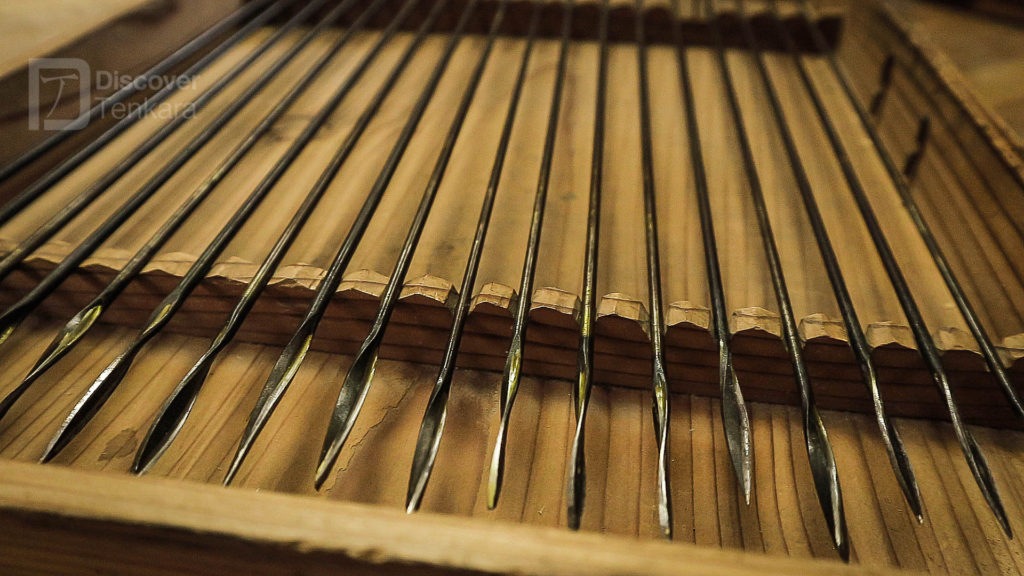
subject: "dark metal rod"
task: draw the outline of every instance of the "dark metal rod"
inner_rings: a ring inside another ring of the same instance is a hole
[[[741,17],[743,38],[750,50],[767,97],[768,104],[777,127],[803,204],[845,326],[851,348],[872,399],[876,420],[892,466],[905,497],[915,515],[920,520],[922,516],[921,498],[914,472],[900,436],[885,409],[870,346],[867,341],[829,236],[813,193],[809,178],[799,154],[790,125],[782,106],[775,83],[769,75],[760,47],[744,14]]]
[[[149,340],[153,338],[171,319],[195,288],[203,279],[219,255],[265,198],[307,145],[315,136],[355,83],[351,76],[310,122],[292,145],[276,163],[188,270],[175,288],[157,307],[130,345],[105,368],[76,404],[50,442],[42,458],[43,463],[50,460],[85,426],[102,406],[127,374],[135,358]]]
[[[777,6],[773,6],[772,16],[778,33],[782,38],[822,125],[845,178],[910,326],[919,350],[947,406],[955,434],[973,475],[986,500],[1006,534],[1012,537],[1012,531],[996,486],[984,456],[972,435],[963,422],[937,348],[903,274],[870,204],[865,190],[853,167],[851,159],[825,106],[822,98],[811,78],[791,36],[778,15]]]
[[[276,363],[249,418],[235,454],[224,480],[224,485],[231,482],[256,438],[294,377],[305,358],[316,329],[341,281],[341,276],[372,215],[373,207],[365,207],[350,230],[320,284],[306,315]],[[476,4],[473,0],[466,8],[455,31],[449,38],[445,51],[435,68],[388,157],[369,194],[372,198],[383,194],[391,180],[457,46]],[[442,12],[447,1],[437,3],[411,46],[418,48],[426,38],[426,33]],[[412,50],[405,55],[411,58]]]
[[[496,507],[502,484],[508,435],[507,431],[512,409],[521,378],[521,370],[538,253],[558,127],[569,52],[572,24],[573,0],[566,0],[563,4],[560,52],[553,91],[538,182],[536,190],[529,233],[518,295],[515,306],[511,341],[503,373],[499,400],[501,416],[488,478],[488,508],[492,509]]]
[[[396,304],[417,243],[452,154],[466,116],[493,48],[493,44],[507,11],[507,2],[503,0],[492,20],[486,46],[480,56],[443,144],[439,155],[387,284],[382,294],[378,310],[370,329],[347,373],[331,416],[314,479],[315,487],[319,489],[327,477],[357,418],[372,382],[380,345],[383,339],[388,322]],[[476,7],[474,2],[468,6],[459,27],[449,41],[447,57],[457,45],[469,14]],[[432,80],[439,80],[448,61],[439,63]],[[432,83],[423,97],[429,97],[437,83]]]
[[[883,62],[879,76],[879,85],[871,100],[870,108],[871,114],[876,115],[880,114],[883,105],[892,85],[892,82],[895,59],[894,55],[890,53]],[[828,54],[829,49],[823,48],[819,43],[816,48]],[[816,26],[810,25],[811,30],[817,31]]]
[[[637,48],[643,193],[650,318],[650,335],[652,347],[652,406],[658,452],[657,479],[658,485],[658,517],[663,537],[672,538],[672,514],[670,484],[670,398],[664,358],[661,279],[654,174],[653,144],[646,34],[644,24],[643,0],[636,0],[635,37]]]
[[[712,20],[711,24],[720,72],[724,83],[734,127],[738,138],[767,262],[782,322],[783,340],[790,355],[794,374],[802,399],[804,432],[808,456],[819,502],[824,512],[834,544],[843,561],[849,561],[849,547],[841,489],[835,459],[827,433],[815,403],[813,390],[803,357],[803,351],[795,315],[793,310],[760,179],[746,130],[746,125],[727,59],[726,53],[717,21]],[[740,18],[746,17],[741,6]]]
[[[169,71],[179,64],[197,54],[200,50],[239,23],[267,6],[271,0],[261,0],[247,3],[200,34],[149,69],[139,75],[136,80],[121,88],[82,114],[67,126],[51,135],[0,169],[0,184],[65,140],[77,131],[87,126],[95,120],[104,118],[112,107],[126,100],[141,90],[151,78],[156,78]],[[122,132],[134,122],[118,124],[116,129]],[[8,210],[6,205],[0,210]]]
[[[594,326],[595,321],[601,202],[601,194],[603,190],[603,171],[609,49],[608,43],[609,27],[609,0],[603,0],[600,9],[598,31],[599,55],[589,198],[583,281],[582,309],[580,319],[580,335],[577,359],[578,378],[572,393],[576,423],[569,462],[569,476],[567,484],[567,512],[569,528],[579,530],[585,501],[586,478],[585,455],[585,423],[593,380]]]
[[[419,508],[434,464],[446,420],[448,400],[462,336],[469,312],[472,295],[494,204],[503,171],[516,114],[528,71],[528,67],[542,11],[542,4],[538,3],[533,8],[527,34],[526,44],[505,119],[489,181],[480,213],[470,255],[467,263],[443,360],[421,426],[414,456],[406,510],[411,511]]]
[[[0,208],[0,225],[5,223],[114,139],[178,89],[176,83],[169,84],[145,100],[141,105],[80,150],[47,172]],[[184,71],[180,76],[190,78],[206,68],[281,12],[285,8],[297,0],[280,0],[264,11]],[[63,207],[51,222],[61,222],[58,227],[76,215],[104,191],[115,180],[134,165],[144,154],[133,153],[119,163],[109,174],[122,173],[115,177],[107,176]],[[170,132],[164,133],[165,128],[154,134],[140,149],[147,148],[147,143],[153,142],[147,152],[159,143],[156,139],[162,134],[165,138]],[[253,52],[265,51],[263,44]],[[6,258],[0,264],[6,266]],[[5,276],[9,269],[0,275]]]
[[[900,196],[902,202],[928,249],[941,275],[977,342],[988,367],[1003,391],[1015,413],[1024,419],[1024,408],[992,341],[927,223],[922,216],[912,195],[907,180],[901,174],[892,156],[886,148],[869,114],[856,96],[848,76],[832,51],[825,49],[824,38],[816,27],[810,26],[812,40],[827,58],[831,67],[880,156]]]
[[[380,97],[364,111],[285,229],[247,285],[244,292],[222,327],[209,346],[166,399],[137,453],[131,470],[136,473],[146,472],[166,450],[181,429],[218,356],[235,336],[276,269],[361,137],[369,123],[375,116],[383,97]],[[399,12],[381,33],[346,81],[346,86],[353,86],[376,58],[418,4],[418,0],[407,0]],[[331,54],[336,53],[353,33],[361,29],[368,19],[384,6],[386,0],[376,0],[332,47]],[[310,71],[309,81],[325,66],[332,56],[327,55]],[[376,198],[367,198],[365,205],[375,205]],[[381,92],[386,95],[395,82],[391,82]]]
[[[24,296],[0,315],[0,344],[6,341],[19,325],[40,303],[54,292],[65,279],[77,270],[79,265],[128,220],[151,198],[227,124],[288,64],[314,36],[306,35],[302,41],[294,45],[247,89],[168,162],[66,256],[62,262]],[[22,243],[0,263],[0,278],[14,269],[34,248],[57,230],[59,224],[56,218],[35,233],[32,240]],[[308,5],[261,46],[268,48],[286,33],[300,24],[326,1],[318,0]],[[229,73],[218,82],[218,89],[212,89],[195,101],[197,107],[208,101],[236,75]],[[233,71],[243,72],[246,64],[243,60]],[[105,180],[93,187],[98,193],[102,191]],[[69,212],[61,220],[67,221],[78,215]]]
[[[749,505],[752,480],[752,445],[749,417],[738,379],[733,364],[729,341],[730,337],[725,296],[719,263],[716,236],[714,232],[709,190],[697,117],[696,100],[679,18],[674,18],[673,41],[676,45],[680,82],[683,92],[691,167],[693,171],[700,220],[711,306],[711,334],[717,343],[719,358],[719,385],[722,397],[721,406],[724,430],[728,448],[738,485],[743,491],[745,502]]]

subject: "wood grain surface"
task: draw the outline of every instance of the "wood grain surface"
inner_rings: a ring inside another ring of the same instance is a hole
[[[158,406],[205,346],[201,338],[169,334],[153,342],[99,414],[50,466],[33,465],[60,421],[128,334],[124,329],[104,327],[28,392],[0,424],[0,460],[27,463],[18,467],[0,463],[2,469],[22,472],[0,481],[0,503],[7,509],[26,505],[16,495],[54,492],[15,484],[14,478],[67,488],[66,500],[78,506],[106,493],[113,501],[94,505],[105,511],[97,519],[122,519],[115,502],[138,502],[128,507],[146,523],[178,525],[182,519],[156,501],[122,495],[170,489],[168,498],[215,495],[223,508],[200,506],[190,500],[178,503],[215,529],[243,513],[255,491],[294,494],[300,510],[322,500],[370,504],[382,511],[381,522],[392,530],[419,529],[401,518],[414,441],[436,370],[428,366],[382,360],[363,412],[324,489],[318,494],[312,488],[313,471],[333,401],[349,356],[314,352],[261,435],[233,487],[224,493],[192,487],[194,483],[219,485],[252,405],[277,355],[277,347],[236,343],[219,361],[178,439],[145,479],[134,483],[127,470]],[[854,566],[873,569],[902,568],[941,574],[1015,574],[1024,562],[1020,541],[1005,539],[976,487],[948,425],[918,420],[897,420],[920,482],[926,519],[919,525],[902,498],[872,418],[827,410],[823,417],[834,446],[847,508]],[[672,486],[676,543],[749,552],[754,556],[836,559],[813,489],[797,409],[753,403],[755,489],[748,507],[737,490],[726,450],[717,400],[674,394],[671,426]],[[564,529],[566,468],[573,421],[568,381],[525,378],[512,419],[505,486],[497,510],[486,509],[486,471],[498,419],[498,377],[491,373],[464,369],[456,375],[447,428],[422,510],[432,519],[438,514],[468,518],[487,533],[509,522]],[[620,388],[599,388],[594,391],[587,433],[588,479],[582,530],[649,542],[657,539],[654,436],[647,392]],[[1015,529],[1024,522],[1024,434],[977,427],[972,430],[988,456]],[[36,323],[3,350],[2,394],[15,384],[55,326]],[[109,493],[76,488],[72,471],[106,473],[81,477],[92,486],[110,478]],[[325,528],[321,538],[345,540],[346,529]],[[287,520],[280,520],[277,538],[288,541]],[[571,566],[552,565],[539,572],[556,573]],[[181,481],[175,484],[147,482],[164,477]]]
[[[1020,336],[1024,331],[1024,235],[1016,216],[1024,213],[1023,187],[997,172],[985,172],[991,192],[965,178],[978,168],[977,152],[958,146],[938,121],[914,188],[983,321],[1019,383],[1024,377]],[[385,357],[436,363],[440,355],[496,146],[513,77],[524,46],[521,39],[500,38],[405,278],[403,300],[388,332]],[[749,192],[712,48],[692,47],[687,55],[693,71],[727,303],[737,360],[751,399],[792,404],[797,400]],[[770,73],[783,87],[783,103],[860,319],[875,351],[894,415],[944,418],[944,408],[915,351],[916,344],[836,163],[788,56],[769,54]],[[612,49],[599,283],[597,381],[646,389],[650,354],[642,227],[635,47],[616,43]],[[654,101],[654,174],[658,204],[670,380],[677,392],[715,395],[716,357],[708,331],[708,297],[693,176],[686,162],[685,124],[674,50],[654,45],[650,51]],[[596,45],[580,41],[572,49],[532,302],[532,321],[544,328],[530,331],[528,372],[567,379],[574,375],[578,297],[582,275],[585,210],[596,81]],[[869,412],[870,402],[848,350],[844,328],[750,54],[730,49],[729,60],[745,113],[794,306],[824,407]],[[277,271],[239,337],[249,342],[280,343],[287,339],[353,220],[444,44],[443,36],[429,38],[380,110]],[[967,328],[845,96],[823,59],[804,56],[816,84],[825,95],[880,221],[950,370],[956,377],[965,415],[972,420],[1019,427],[988,377]],[[478,280],[461,362],[468,367],[496,369],[503,365],[512,304],[519,281],[557,54],[557,42],[540,41],[531,64]],[[359,343],[386,282],[483,39],[471,36],[460,45],[351,262],[313,347],[327,351],[351,351]],[[171,329],[206,334],[222,323],[230,307],[410,39],[403,33],[387,45],[360,83],[230,244]],[[102,320],[123,325],[140,325],[372,44],[377,32],[361,34],[163,248]],[[172,210],[204,179],[328,45],[330,34],[315,41],[120,229],[41,308],[52,317],[67,317],[89,300]],[[297,32],[270,53],[35,253],[0,296],[5,303],[34,283],[221,110],[298,38]],[[0,246],[9,249],[167,120],[149,116],[0,230]],[[898,159],[909,153],[905,133],[916,128],[914,117],[933,106],[901,76],[878,122]],[[257,42],[264,32],[225,56],[168,104],[182,109]],[[849,50],[854,78],[871,77],[879,52]],[[863,42],[871,21],[850,32],[851,42]]]
[[[654,161],[672,399],[671,438],[675,544],[651,543],[657,538],[654,437],[649,393],[650,347],[643,246],[635,46],[618,41],[611,47],[597,326],[597,381],[587,427],[588,491],[582,535],[567,534],[564,494],[573,416],[569,382],[574,376],[597,59],[593,41],[573,42],[531,310],[524,383],[513,415],[504,494],[496,511],[485,508],[486,472],[497,424],[498,390],[526,239],[559,46],[549,38],[538,42],[530,67],[459,359],[446,431],[420,519],[400,515],[416,436],[444,343],[513,80],[524,46],[522,38],[500,37],[411,264],[365,408],[323,491],[312,490],[313,468],[344,371],[373,317],[433,163],[484,41],[476,35],[463,40],[348,269],[305,363],[228,491],[201,484],[219,484],[261,387],[359,209],[444,46],[444,35],[429,37],[318,206],[231,347],[222,355],[181,434],[146,479],[127,477],[134,452],[166,396],[202,352],[311,185],[412,38],[398,34],[229,246],[167,331],[152,342],[106,405],[51,466],[33,465],[69,410],[368,50],[379,32],[362,32],[163,249],[78,348],[35,384],[0,423],[1,560],[11,572],[140,569],[174,572],[180,565],[148,562],[145,553],[191,548],[205,570],[253,569],[252,554],[267,553],[266,574],[301,566],[313,573],[336,560],[356,570],[553,573],[654,573],[692,568],[694,573],[841,572],[812,486],[794,383],[751,203],[713,49],[689,47],[736,365],[752,415],[756,487],[749,507],[738,496],[722,432],[703,252],[674,50],[651,46]],[[926,521],[920,525],[908,510],[891,470],[785,155],[750,53],[731,47],[727,53],[748,125],[818,402],[837,455],[855,566],[874,573],[913,569],[938,574],[1017,574],[1024,568],[1022,543],[1005,538],[970,475],[898,303],[790,58],[777,52],[766,56],[809,177],[880,372],[886,404],[898,422],[921,485]],[[887,148],[900,162],[917,152],[923,158],[911,189],[1019,388],[1024,389],[1024,167],[1009,136],[959,87],[962,79],[886,9],[858,4],[849,6],[839,55],[864,103],[883,90],[875,120]],[[839,83],[822,56],[801,55],[822,94],[952,376],[963,414],[988,458],[1015,531],[1024,527],[1024,434],[986,370],[962,319]],[[92,256],[0,349],[0,395],[16,387],[62,322],[102,288],[146,239],[336,38],[336,29],[317,39]],[[299,31],[268,52],[202,112],[105,192],[0,286],[0,304],[7,305],[35,283],[299,39]],[[9,250],[167,120],[150,115],[0,230],[0,250]],[[268,28],[237,46],[170,101],[184,107],[271,32]],[[494,547],[507,533],[517,535],[496,561],[476,547]],[[896,62],[891,86],[881,89],[880,72],[887,57]],[[922,148],[914,137],[924,116],[933,130]],[[103,548],[91,550],[87,534],[109,535]],[[388,535],[405,534],[416,546],[398,546]],[[67,553],[54,557],[44,548],[52,542]]]

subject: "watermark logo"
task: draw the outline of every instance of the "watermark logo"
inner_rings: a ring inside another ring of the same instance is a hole
[[[91,72],[88,63],[83,60],[75,58],[40,58],[31,60],[29,66],[29,129],[50,131],[79,129],[85,123],[80,121],[89,109],[91,101]],[[70,113],[61,107],[68,97],[77,93],[77,109],[72,107]]]
[[[86,61],[75,58],[40,58],[29,61],[29,130],[58,131],[83,129],[89,122],[103,118],[123,119],[129,116],[154,116],[164,121],[182,116],[190,118],[196,113],[193,102],[124,101],[93,108],[94,104],[103,100],[101,95],[93,96],[94,91],[105,94],[128,88],[137,92],[146,91],[153,93],[169,90],[195,89],[195,78],[185,75],[162,75],[134,76],[110,70],[92,70]]]

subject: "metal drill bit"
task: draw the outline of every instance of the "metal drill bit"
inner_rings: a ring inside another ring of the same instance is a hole
[[[770,109],[782,140],[797,187],[799,192],[844,323],[851,347],[866,385],[872,398],[876,419],[891,465],[905,497],[915,515],[920,521],[922,517],[921,497],[913,470],[900,436],[885,409],[870,348],[855,309],[822,217],[815,200],[809,179],[796,147],[795,140],[778,95],[778,91],[768,72],[758,44],[741,5],[741,33],[753,56],[761,82],[765,89]],[[830,510],[832,505],[820,500],[824,509]]]
[[[492,457],[488,480],[488,509],[495,508],[500,493],[503,477],[508,424],[521,377],[521,369],[535,274],[545,207],[550,178],[555,143],[558,131],[559,116],[566,73],[572,26],[573,1],[566,0],[563,4],[560,50],[539,176],[535,196],[529,233],[520,284],[513,318],[512,337],[503,373],[499,400],[501,416]]]
[[[381,89],[381,95],[362,114],[289,223],[247,285],[242,296],[230,314],[228,319],[209,346],[165,401],[137,453],[132,468],[133,473],[144,473],[164,453],[181,429],[218,356],[234,337],[283,258],[375,115],[383,98],[395,83],[391,82]],[[418,0],[408,0],[366,53],[346,81],[343,91],[349,90],[369,67],[418,4]],[[348,37],[359,29],[386,4],[384,0],[377,0],[347,30],[331,50],[308,74],[309,83],[322,70]],[[366,199],[364,211],[370,215],[379,197]]]
[[[186,60],[193,57],[207,45],[214,41],[239,23],[267,6],[271,0],[261,0],[244,4],[235,11],[204,31],[144,72],[137,76],[137,81],[130,82],[105,98],[94,106],[81,114],[62,129],[55,132],[9,163],[0,168],[0,183],[5,181],[47,152],[51,150],[77,131],[88,126],[94,120],[104,118],[113,107],[125,101],[137,93],[148,84],[149,79],[158,78]],[[131,122],[116,125],[116,129],[122,132],[142,116],[135,116]],[[8,206],[4,205],[0,210],[6,217],[0,218],[0,222],[4,221],[18,210],[8,211]]]
[[[822,125],[863,219],[908,321],[919,350],[947,406],[955,434],[974,477],[986,500],[1007,536],[1012,537],[1012,531],[996,486],[984,456],[969,430],[964,425],[954,398],[950,382],[941,361],[939,353],[915,300],[870,204],[865,190],[853,167],[852,162],[826,109],[822,97],[813,83],[792,38],[779,17],[777,7],[773,5],[772,16],[778,33],[782,38]]]
[[[351,228],[320,284],[309,309],[276,363],[247,422],[244,432],[223,482],[229,484],[239,469],[257,436],[264,426],[304,360],[318,325],[341,281],[341,276],[362,236],[373,210],[359,214],[366,219],[359,225]],[[476,0],[472,0],[465,9],[455,30],[449,38],[442,56],[436,65],[374,184],[368,196],[374,197],[383,194],[391,180],[429,104],[459,42],[476,6]],[[418,48],[426,38],[427,32],[441,14],[447,2],[442,0],[434,6],[410,47]],[[397,69],[392,74],[396,78],[401,71]],[[406,57],[411,58],[413,50],[406,53]],[[368,366],[372,374],[373,363]]]
[[[848,76],[825,41],[818,27],[810,26],[811,37],[817,49],[825,55],[842,87],[879,154],[900,196],[902,202],[927,247],[980,349],[989,369],[1002,389],[1013,410],[1019,417],[1024,418],[1024,408],[989,336],[928,225],[922,216],[912,195],[906,178],[902,174],[891,155],[885,147],[869,113],[857,98]],[[889,71],[893,68],[894,57],[886,60]],[[805,12],[808,6],[804,3]]]
[[[694,173],[694,177],[711,305],[711,335],[717,342],[719,361],[719,385],[721,396],[721,409],[727,446],[738,485],[742,490],[746,504],[750,502],[752,468],[752,444],[749,417],[734,367],[729,342],[730,336],[723,283],[719,264],[716,237],[714,232],[709,190],[703,155],[691,75],[682,34],[680,19],[676,18],[672,29],[673,41],[677,49],[677,59],[683,95],[690,154],[690,163]]]
[[[471,301],[474,287],[495,199],[501,179],[517,110],[525,81],[542,10],[542,4],[536,4],[533,9],[527,34],[526,44],[505,119],[489,181],[482,205],[470,255],[467,263],[443,360],[420,429],[414,457],[407,502],[407,511],[414,511],[419,507],[435,461],[446,418],[448,398],[456,365],[456,360]]]
[[[653,420],[655,427],[658,456],[657,476],[658,486],[658,517],[663,537],[672,538],[669,446],[670,400],[664,357],[661,282],[654,175],[653,144],[647,59],[647,45],[644,25],[643,0],[636,0],[635,36],[637,44],[638,72],[643,192],[650,317],[650,334],[652,349]]]
[[[463,123],[492,52],[493,44],[507,11],[507,1],[503,0],[492,19],[486,45],[477,62],[449,129],[400,253],[382,295],[377,314],[345,378],[325,436],[315,478],[315,485],[318,490],[326,479],[358,416],[371,384],[380,346],[389,320],[396,304],[417,243],[462,128]],[[406,510],[412,512],[411,502],[413,489],[411,485]],[[420,453],[422,442],[417,445],[417,454]]]
[[[192,140],[67,255],[56,268],[49,273],[24,296],[0,315],[0,344],[4,343],[20,324],[41,302],[52,294],[94,251],[135,214],[137,210],[151,198],[228,123],[313,39],[314,35],[309,34],[292,47]],[[127,278],[122,275],[115,279],[115,294],[104,293],[71,320],[58,338],[65,342],[63,346],[53,343],[47,353],[60,350],[61,354],[89,328],[101,312],[91,310],[112,300],[136,274],[131,274]],[[47,224],[0,262],[0,279],[9,273],[41,243],[61,226],[77,214],[68,213]],[[173,226],[165,226],[153,237],[158,243],[149,242],[140,250],[152,255],[211,190],[199,188],[182,208],[189,207],[184,215],[181,208],[172,218]],[[319,0],[310,4],[287,23],[260,48],[267,48],[320,7],[325,0]],[[251,63],[251,58],[248,63],[243,60],[213,87],[195,101],[197,111]],[[145,260],[133,259],[128,266],[140,268],[148,261],[148,256]],[[5,402],[0,402],[0,419],[8,406]],[[99,194],[102,181],[94,186]],[[250,55],[253,59],[258,55],[255,51]],[[317,31],[326,26],[321,23]]]
[[[745,128],[745,122],[731,74],[719,28],[715,20],[711,24],[720,72],[723,79],[735,130],[739,141],[759,228],[782,323],[783,340],[789,353],[795,378],[800,392],[805,436],[812,473],[819,502],[823,508],[833,541],[843,561],[849,559],[849,548],[841,488],[834,456],[826,431],[817,410],[812,387],[802,353],[802,345],[767,207],[752,150]],[[746,16],[741,5],[740,17],[748,27]],[[909,482],[913,482],[912,471]]]
[[[141,272],[148,262],[257,142],[298,98],[315,76],[311,71],[291,90],[244,140],[238,144],[207,180],[194,190],[191,194],[131,258],[106,288],[64,325],[19,385],[0,402],[0,420],[13,404],[36,380],[70,351],[86,334],[120,294]],[[22,319],[40,302],[52,293],[102,241],[113,230],[105,231],[117,219],[124,220],[128,216],[119,211],[78,246],[26,296],[0,316],[0,325],[5,326],[6,334],[0,336],[0,343],[13,332]],[[197,140],[210,137],[241,108],[269,83],[313,38],[350,8],[356,0],[347,0],[342,3],[297,43],[240,96],[238,100],[198,136]],[[152,178],[142,189],[158,188],[170,177],[170,173]],[[346,31],[336,44],[345,44],[352,35]],[[325,56],[314,68],[321,69],[326,63]],[[319,2],[311,5],[316,10]]]
[[[603,170],[608,64],[609,0],[603,0],[600,9],[598,28],[599,56],[590,183],[583,283],[582,307],[580,319],[580,336],[577,357],[578,378],[572,394],[576,424],[570,455],[567,489],[567,513],[569,528],[579,530],[585,499],[586,476],[585,459],[585,423],[592,385],[594,345],[593,331],[596,312],[596,299],[601,197],[603,186]]]
[[[108,365],[79,400],[47,447],[42,458],[43,462],[49,461],[87,424],[124,378],[135,358],[147,342],[167,324],[213,265],[218,256],[265,198],[303,150],[324,125],[328,118],[355,83],[351,76],[344,84],[320,110],[300,134],[292,145],[276,163],[188,270],[173,291],[164,298],[128,347]]]
[[[171,82],[147,99],[131,112],[83,148],[47,172],[0,208],[0,225],[5,223],[132,125],[151,111],[157,105],[178,90],[177,83]],[[171,130],[167,126],[180,124],[181,120],[166,125],[143,143],[138,150],[128,155],[107,175],[94,185],[62,207],[50,222],[61,222],[54,227],[59,227],[78,214],[111,184],[168,135]],[[296,0],[279,0],[181,73],[181,78],[193,78],[247,37],[251,35]],[[263,43],[252,52],[257,56],[265,52],[269,45]],[[8,273],[8,269],[0,274],[0,279]],[[45,241],[50,235],[45,235],[39,242]],[[5,258],[0,265],[7,267]]]

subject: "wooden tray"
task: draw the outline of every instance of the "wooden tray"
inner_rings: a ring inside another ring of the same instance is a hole
[[[312,491],[312,468],[340,381],[373,313],[405,227],[451,113],[429,115],[369,234],[377,241],[360,249],[314,343],[315,348],[231,490],[202,484],[218,484],[261,384],[305,307],[353,213],[353,193],[377,173],[369,144],[324,201],[228,353],[219,362],[183,434],[149,477],[130,478],[126,473],[138,443],[165,395],[202,351],[275,236],[317,170],[291,173],[221,260],[166,333],[151,344],[107,406],[53,466],[32,465],[61,417],[180,276],[268,165],[257,157],[233,176],[220,197],[182,229],[104,319],[107,324],[49,374],[0,423],[0,563],[8,573],[333,573],[714,573],[925,570],[936,573],[1015,573],[1024,568],[1024,548],[1003,536],[975,486],[947,424],[941,404],[863,231],[838,195],[825,209],[844,268],[857,262],[863,274],[847,275],[881,371],[887,404],[899,423],[921,483],[927,521],[920,526],[907,509],[891,472],[806,224],[784,194],[790,179],[768,129],[756,141],[774,191],[773,216],[789,225],[780,242],[816,390],[836,450],[847,509],[854,567],[811,560],[835,558],[813,491],[802,440],[796,394],[740,171],[738,153],[714,126],[725,119],[709,48],[690,49],[705,115],[711,176],[722,188],[715,200],[735,353],[755,432],[755,498],[748,508],[736,491],[722,436],[697,220],[683,163],[671,163],[671,152],[682,149],[678,85],[656,90],[656,174],[663,199],[662,241],[673,401],[673,487],[677,543],[656,543],[646,298],[639,242],[635,120],[635,58],[628,43],[615,44],[612,55],[613,76],[609,187],[598,327],[598,381],[588,433],[588,501],[582,534],[567,533],[563,498],[572,410],[567,379],[572,377],[582,248],[581,188],[586,182],[592,103],[582,98],[568,105],[534,304],[524,387],[513,422],[508,484],[498,510],[485,510],[485,471],[496,425],[497,385],[524,246],[539,145],[556,46],[540,43],[511,162],[526,175],[503,183],[491,250],[486,253],[459,364],[449,424],[422,514],[407,518],[398,513],[411,460],[411,448],[448,328],[479,200],[501,114],[481,105],[466,120],[476,137],[456,158],[420,245],[386,340],[383,363],[363,414],[324,492]],[[897,159],[913,154],[919,118],[929,116],[932,128],[913,190],[993,336],[1018,387],[1024,389],[1024,167],[998,121],[977,104],[956,73],[884,5],[854,3],[825,13],[843,18],[837,53],[866,103],[876,96],[887,56],[897,63],[876,122]],[[848,137],[866,152],[856,160],[941,347],[965,415],[989,458],[1015,528],[1024,527],[1023,435],[994,383],[871,149],[818,56],[806,55]],[[199,158],[85,265],[0,352],[10,368],[0,377],[0,393],[16,385],[62,321],[105,285],[151,228],[218,160],[213,154]],[[62,258],[97,217],[108,213],[155,168],[159,155],[141,165],[35,255],[2,287],[0,302],[9,303]],[[108,167],[157,125],[147,120],[60,185],[26,214],[0,230],[0,247],[8,249],[54,207]],[[814,116],[799,93],[785,95],[817,190],[843,181],[825,149],[815,149]],[[453,103],[481,42],[471,37],[457,57],[438,99]],[[283,151],[317,105],[314,94],[282,123],[264,152]],[[323,162],[356,113],[344,111],[309,149],[307,163]],[[592,91],[593,44],[575,45],[573,91]],[[383,142],[396,132],[407,103],[397,99],[366,141]],[[503,65],[488,73],[481,101],[502,101],[511,81]],[[672,78],[672,51],[655,45],[650,60],[657,77]],[[522,40],[505,38],[494,58],[517,62]],[[256,115],[223,131],[223,143],[240,136]],[[772,74],[794,80],[782,56],[772,57]],[[737,73],[753,87],[750,62],[737,55]],[[409,99],[429,69],[424,64],[409,82]],[[164,150],[178,146],[200,126],[188,126]],[[743,105],[759,109],[758,91],[750,88]],[[239,57],[236,51],[214,66],[213,76]],[[300,62],[285,74],[293,81],[302,71]],[[436,55],[440,37],[425,50]]]

